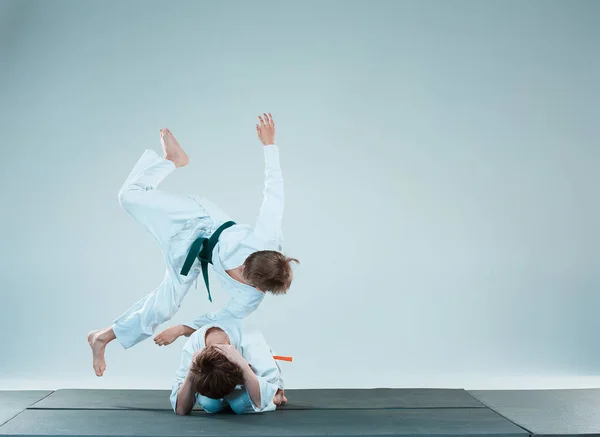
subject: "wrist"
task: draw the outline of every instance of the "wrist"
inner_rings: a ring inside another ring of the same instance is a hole
[[[186,325],[179,325],[178,329],[177,330],[177,334],[180,336],[189,336],[195,332],[195,329],[192,328]]]
[[[246,361],[242,366],[240,366],[242,370],[244,381],[246,382],[251,378],[255,376],[250,366]]]

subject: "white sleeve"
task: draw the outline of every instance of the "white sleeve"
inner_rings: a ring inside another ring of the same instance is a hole
[[[269,411],[274,409],[273,399],[277,391],[280,387],[280,370],[265,339],[260,332],[247,333],[248,344],[246,346],[249,360],[248,361],[259,382],[261,398],[261,405],[252,405],[255,412]]]
[[[235,392],[230,395],[226,396],[226,400],[234,411],[238,414],[246,414],[261,413],[271,411],[275,411],[277,408],[273,402],[273,398],[277,390],[277,386],[269,382],[264,378],[257,376],[261,399],[261,405],[255,405],[251,398],[247,392],[246,387],[242,388],[243,393]]]
[[[284,205],[284,186],[282,173],[279,160],[279,148],[275,145],[264,146],[265,164],[265,184],[263,194],[263,199],[259,214],[256,223],[254,231],[258,238],[267,243],[267,247],[280,247],[282,240],[282,231],[281,233]]]
[[[204,314],[196,318],[190,323],[184,325],[197,330],[207,324],[215,323],[221,320],[234,318],[237,319],[243,319],[253,312],[259,306],[246,306],[239,303],[234,299],[230,299],[227,305],[223,308],[214,312]]]
[[[186,377],[190,367],[195,350],[194,343],[197,337],[196,335],[192,334],[185,344],[183,348],[179,367],[172,382],[172,389],[170,399],[173,410],[176,411],[177,399],[179,391]]]
[[[284,381],[280,364],[279,363],[277,360],[274,360],[277,367],[279,373],[278,388],[284,390],[285,388]],[[276,354],[274,350],[270,348],[270,352],[272,356],[275,356]]]
[[[261,406],[256,406],[252,401],[252,406],[256,412],[261,412],[270,411],[274,409],[273,399],[278,389],[278,385],[270,382],[264,378],[258,377],[259,382],[260,386],[261,400]]]

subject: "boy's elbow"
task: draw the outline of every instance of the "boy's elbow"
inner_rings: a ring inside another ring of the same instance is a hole
[[[190,414],[191,412],[191,410],[188,410],[183,408],[177,407],[175,411],[177,415],[181,416],[185,416]]]
[[[193,408],[193,405],[188,405],[187,406],[185,402],[180,402],[179,398],[178,400],[177,398],[176,404],[174,409],[175,413],[179,416],[183,416],[188,415],[190,414]]]
[[[130,207],[138,202],[139,191],[140,192],[139,188],[133,185],[129,185],[121,188],[121,189],[118,193],[118,201],[120,206],[126,210],[129,210]]]

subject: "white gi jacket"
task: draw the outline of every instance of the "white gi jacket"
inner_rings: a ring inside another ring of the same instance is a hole
[[[189,370],[194,354],[205,347],[205,338],[207,330],[214,327],[220,328],[228,335],[230,342],[241,354],[248,363],[258,378],[260,389],[261,405],[256,405],[250,400],[248,409],[245,413],[272,411],[276,409],[273,399],[278,389],[284,387],[280,369],[273,357],[272,351],[259,331],[245,331],[240,319],[225,319],[202,327],[190,336],[183,348],[180,366],[173,381],[170,399],[174,411],[176,412],[177,396]],[[196,393],[196,401],[202,406],[202,396]],[[228,403],[230,395],[223,399],[223,403]]]
[[[147,149],[129,175],[119,194],[120,203],[155,239],[162,251],[166,266],[165,276],[158,288],[140,300],[113,322],[113,329],[118,340],[126,349],[152,335],[158,325],[170,319],[178,310],[191,285],[201,272],[200,262],[196,260],[187,276],[182,276],[180,272],[192,243],[199,237],[209,237],[221,224],[232,219],[214,204],[207,199],[196,196],[181,196],[156,189],[161,181],[175,169],[174,163]],[[255,226],[236,224],[222,233],[213,253],[213,271],[231,298],[224,308],[203,315],[188,324],[195,329],[212,322],[228,318],[243,318],[256,310],[264,297],[263,293],[230,277],[225,271],[240,266],[251,253],[262,250],[282,250],[283,244],[282,221],[284,205],[284,186],[279,160],[279,148],[275,145],[264,146],[265,168],[265,184],[262,203]]]

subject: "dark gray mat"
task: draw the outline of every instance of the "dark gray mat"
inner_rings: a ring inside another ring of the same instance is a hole
[[[491,408],[510,420],[537,435],[600,435],[600,389],[582,389],[580,390],[545,390],[469,391],[472,395]]]
[[[0,425],[6,422],[10,419],[15,416],[28,407],[51,393],[51,391],[0,391]]]
[[[192,416],[182,417],[166,411],[84,410],[26,410],[0,428],[0,435],[21,436],[45,436],[66,437],[77,436],[166,437],[215,436],[236,437],[264,437],[377,436],[406,436],[410,435],[443,437],[462,436],[527,437],[526,432],[487,408],[467,409],[369,410],[341,410],[281,411],[249,415],[222,414],[210,415],[196,411]]]
[[[172,410],[170,402],[170,390],[104,390],[82,389],[62,389],[54,392],[49,396],[31,406],[32,409],[106,409],[127,410],[131,409],[140,410]]]
[[[288,410],[323,409],[381,409],[404,408],[485,408],[482,404],[462,389],[334,389],[328,390],[321,389],[317,390],[285,390],[289,402],[284,408]],[[166,390],[59,390],[32,407],[42,409],[142,409],[171,410],[169,399],[170,391]]]
[[[316,409],[404,409],[427,408],[484,408],[485,406],[475,399],[464,390],[460,389],[383,389],[326,389],[304,390],[286,390],[286,396],[289,402],[284,408],[293,410]]]

